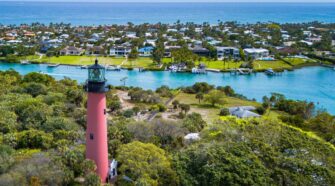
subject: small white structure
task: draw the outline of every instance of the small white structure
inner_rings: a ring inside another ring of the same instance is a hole
[[[244,52],[247,58],[249,58],[249,56],[253,59],[257,59],[267,57],[269,56],[269,50],[261,48],[247,48],[243,50],[245,51]]]
[[[185,140],[194,141],[200,140],[200,138],[199,133],[190,133],[185,136],[184,137]]]
[[[111,182],[116,181],[117,173],[117,165],[118,163],[114,158],[110,164],[109,171],[109,180],[113,181]]]

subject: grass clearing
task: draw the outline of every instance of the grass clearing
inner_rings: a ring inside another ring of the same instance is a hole
[[[295,65],[300,65],[306,63],[312,63],[317,61],[310,59],[294,58],[284,58],[284,59],[292,64],[292,65],[297,66]]]
[[[283,61],[279,60],[271,61],[262,61],[256,60],[258,61],[254,61],[254,69],[257,70],[265,70],[271,68],[275,70],[276,69],[290,69],[293,67]]]
[[[219,113],[221,108],[225,107],[244,106],[256,106],[254,107],[260,106],[260,103],[255,102],[246,100],[244,100],[232,97],[227,97],[225,98],[226,102],[224,105],[217,105],[214,107],[202,101],[199,104],[199,100],[195,98],[195,94],[194,94],[181,93],[176,96],[175,100],[177,100],[181,103],[186,104],[190,104],[191,108],[190,112],[196,112],[202,115],[203,118],[206,122],[211,123],[216,120],[220,118]]]
[[[28,56],[30,57],[26,59],[33,61],[42,63],[52,63],[68,65],[89,65],[93,64],[96,58],[95,56],[68,56],[50,57],[43,56],[42,59],[39,59],[39,56]],[[105,65],[120,65],[124,62],[123,66],[128,67],[147,67],[151,65],[153,63],[151,59],[146,57],[141,57],[132,62],[123,57],[103,57],[99,56],[101,57],[97,57],[99,61],[100,64]]]

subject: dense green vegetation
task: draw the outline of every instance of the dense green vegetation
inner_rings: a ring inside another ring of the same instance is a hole
[[[229,87],[215,87],[206,83],[199,83],[176,91],[163,86],[154,91],[130,87],[114,87],[107,93],[108,121],[108,137],[109,159],[115,158],[119,161],[117,185],[335,185],[335,129],[335,118],[324,111],[316,111],[313,103],[290,100],[279,94],[274,94],[269,98],[265,97],[262,104],[251,101],[236,93]],[[57,81],[48,75],[33,73],[22,76],[11,70],[0,73],[0,185],[99,185],[100,181],[95,172],[95,166],[93,162],[85,159],[86,94],[76,81],[68,79]],[[238,119],[227,114],[227,107],[237,104],[251,104],[263,109],[263,117],[255,119]],[[159,112],[165,114],[174,111],[179,113],[177,117],[170,119],[157,117],[151,120],[138,119],[138,114],[153,113]],[[215,120],[206,120],[201,113],[196,113],[202,109],[211,111],[218,116]],[[199,133],[200,140],[186,140],[184,136],[190,133]],[[124,93],[130,98],[127,106],[122,97]]]

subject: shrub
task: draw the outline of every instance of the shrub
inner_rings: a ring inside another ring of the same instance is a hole
[[[134,116],[134,111],[131,109],[127,109],[129,110],[125,110],[123,113],[123,116],[127,118],[132,118],[130,117]]]
[[[266,109],[262,106],[260,106],[256,108],[256,112],[261,115],[263,115],[266,111]]]
[[[222,108],[220,111],[220,116],[226,116],[230,115],[229,109],[227,108]]]

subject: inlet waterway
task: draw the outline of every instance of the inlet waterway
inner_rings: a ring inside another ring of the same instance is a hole
[[[291,99],[313,101],[319,108],[323,108],[335,115],[335,70],[325,67],[315,66],[313,67],[306,67],[301,69],[297,69],[293,71],[284,71],[281,75],[269,76],[263,73],[258,73],[250,75],[234,75],[227,73],[218,73],[210,72],[206,74],[176,73],[165,71],[150,71],[140,72],[136,70],[107,71],[106,76],[109,84],[116,85],[122,85],[124,84],[119,80],[126,77],[125,86],[134,86],[141,87],[145,89],[155,89],[163,85],[166,85],[173,88],[192,85],[197,82],[206,82],[218,86],[224,86],[229,85],[237,92],[251,99],[254,98],[258,101],[261,101],[264,95],[269,95],[273,92],[280,93]],[[32,72],[41,72],[52,76],[58,80],[67,77],[74,79],[81,83],[85,82],[87,77],[87,70],[74,66],[60,66],[51,68],[44,64],[34,64],[24,65],[13,63],[0,63],[0,70],[2,71],[10,69],[14,69],[23,75]]]

